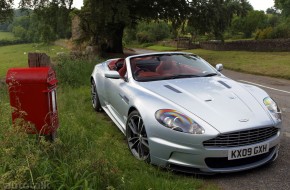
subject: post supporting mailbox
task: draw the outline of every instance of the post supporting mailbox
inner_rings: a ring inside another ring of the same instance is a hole
[[[17,123],[17,121],[24,121],[32,125],[32,127],[25,126],[25,131],[30,134],[35,134],[44,135],[53,140],[54,140],[57,128],[59,127],[57,105],[56,99],[56,95],[57,81],[55,71],[50,67],[35,67],[33,68],[13,68],[8,70],[6,78],[6,82],[9,88],[10,104],[13,109],[12,113],[12,117],[13,123]]]

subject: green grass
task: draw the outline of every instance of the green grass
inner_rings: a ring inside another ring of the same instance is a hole
[[[158,51],[175,51],[177,50],[176,47],[165,46],[161,45],[154,45],[151,43],[147,43],[143,44],[133,43],[134,44],[130,44],[129,43],[128,48],[140,48]]]
[[[281,78],[290,79],[290,52],[258,52],[236,51],[215,51],[199,49],[189,51],[192,52],[202,57],[212,64],[214,65],[218,63],[222,63],[225,68],[236,71],[254,74],[269,76]]]
[[[0,56],[1,54],[0,61],[0,78],[6,77],[6,73],[9,68],[16,67],[27,67],[28,65],[28,53],[31,52],[41,52],[46,53],[52,57],[53,58],[57,56],[57,52],[67,52],[67,50],[59,46],[47,46],[36,44],[19,44],[21,45],[0,46]]]
[[[64,57],[56,59],[57,63],[55,67],[59,81],[58,94],[58,106],[60,125],[58,132],[59,137],[55,143],[51,144],[44,141],[36,142],[34,138],[18,131],[16,127],[11,127],[11,115],[8,95],[6,85],[0,84],[0,166],[0,190],[9,183],[20,184],[38,184],[42,182],[49,184],[51,189],[122,189],[127,190],[144,189],[218,189],[214,184],[207,183],[193,175],[184,175],[172,173],[166,170],[142,162],[135,159],[128,150],[125,138],[109,118],[103,113],[98,113],[94,112],[91,106],[89,77],[96,62],[84,60],[72,60]],[[12,47],[7,47],[10,52],[9,54],[12,59],[18,55],[18,51],[11,52]],[[5,73],[7,68],[1,68],[1,72]],[[31,45],[23,45],[22,47],[31,47]],[[0,63],[2,64],[2,57],[0,57]],[[25,56],[23,61],[28,61]]]
[[[159,45],[154,45],[146,47],[146,49],[154,50],[159,51],[176,51],[176,47],[163,46]]]
[[[1,32],[0,30],[0,41],[3,40],[15,40],[18,38],[15,37],[13,33],[9,32]]]

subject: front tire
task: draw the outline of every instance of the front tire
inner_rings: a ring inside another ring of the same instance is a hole
[[[129,149],[135,158],[136,158],[143,161],[150,162],[150,152],[147,134],[146,131],[143,120],[138,111],[134,111],[129,114],[129,116],[126,125],[126,136]]]
[[[93,109],[98,112],[101,112],[102,110],[102,109],[99,98],[97,91],[96,85],[93,79],[91,82],[91,89],[92,103]]]

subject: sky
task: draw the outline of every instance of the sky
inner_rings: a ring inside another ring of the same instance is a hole
[[[262,10],[266,11],[266,9],[271,7],[274,6],[274,0],[248,0],[252,6],[253,6],[255,10]],[[83,4],[83,0],[74,0],[73,6],[77,8],[80,8]],[[15,3],[13,3],[17,6],[19,2],[19,0],[15,0]]]
[[[255,10],[262,10],[266,11],[268,7],[269,8],[274,6],[274,0],[248,0],[252,6],[253,6]]]

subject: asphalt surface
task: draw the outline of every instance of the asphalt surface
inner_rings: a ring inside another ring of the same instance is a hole
[[[290,143],[290,80],[286,80],[262,76],[260,76],[242,73],[227,70],[223,70],[222,73],[226,76],[236,81],[245,83],[255,85],[265,90],[277,103],[282,111],[283,122],[282,137],[280,149],[278,158],[273,162],[267,165],[261,166],[261,167],[246,171],[228,174],[219,174],[211,176],[200,176],[205,182],[205,183],[209,182],[217,184],[221,189],[228,190],[290,190],[290,151],[289,147]],[[138,49],[134,49],[136,54],[143,53],[149,53],[154,51]]]
[[[282,139],[280,148],[279,155],[276,161],[271,163],[272,164],[265,165],[255,169],[242,172],[227,174],[219,174],[214,176],[206,177],[204,179],[218,184],[222,189],[227,190],[238,190],[242,189],[245,190],[249,189],[254,190],[290,190],[290,153],[289,149],[290,141],[290,81],[288,80],[278,79],[269,77],[259,76],[247,74],[226,70],[221,72],[226,76],[237,81],[241,82],[255,85],[265,90],[277,103],[282,110],[283,124],[282,135]]]

